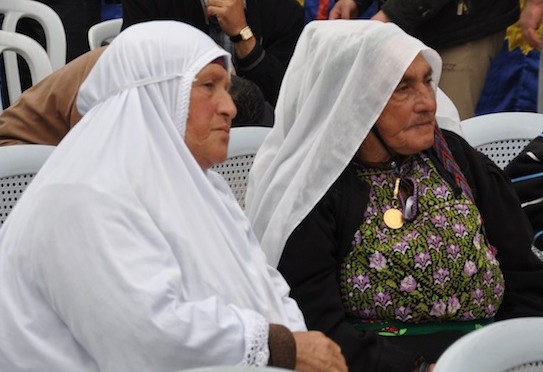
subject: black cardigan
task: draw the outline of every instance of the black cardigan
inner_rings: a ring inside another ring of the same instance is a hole
[[[462,335],[451,332],[425,336],[393,337],[381,337],[372,332],[359,331],[346,321],[338,281],[339,266],[345,255],[349,252],[354,234],[363,218],[368,200],[369,186],[357,178],[352,167],[348,166],[331,188],[290,236],[280,261],[278,268],[292,288],[291,295],[298,303],[305,317],[309,328],[320,330],[340,344],[351,371],[412,372],[414,360],[421,354],[429,361],[435,361],[445,348]],[[543,316],[543,264],[531,252],[532,230],[507,176],[485,156],[470,147],[462,138],[451,132],[444,131],[444,135],[454,156],[472,188],[477,205],[482,215],[488,239],[499,250],[497,255],[506,283],[504,299],[497,315],[497,319],[525,316]],[[452,176],[441,167],[431,149],[426,152],[433,159],[439,172],[451,184]]]
[[[238,59],[235,66],[237,74],[254,82],[262,91],[267,102],[275,106],[281,82],[299,36],[304,26],[304,9],[294,0],[246,0],[246,19],[256,38],[257,44],[251,53],[243,59]],[[122,0],[123,12],[123,28],[139,22],[156,19],[163,19],[178,20],[192,25],[209,34],[209,27],[206,23],[206,18],[199,0]]]

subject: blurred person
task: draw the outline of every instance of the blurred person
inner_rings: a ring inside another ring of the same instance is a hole
[[[262,91],[266,100],[274,106],[276,101],[282,77],[304,25],[304,10],[296,0],[189,0],[177,1],[149,0],[123,0],[123,27],[142,21],[156,19],[171,19],[186,22],[200,29],[211,36],[216,42],[231,53],[237,75],[253,81]]]
[[[209,167],[226,159],[230,125],[237,112],[229,93],[230,55],[199,30],[179,22],[157,21],[133,26],[120,34],[104,52],[81,87],[76,103],[83,117],[57,147],[18,202],[0,230],[0,371],[172,371],[208,365],[269,365],[306,371],[347,371],[339,347],[319,332],[307,332],[300,309],[288,295],[289,289],[281,275],[267,264],[246,218],[224,180]]]
[[[474,116],[478,101],[492,60],[502,49],[506,28],[518,20],[519,14],[518,0],[482,0],[478,1],[456,0],[422,3],[397,0],[378,0],[380,10],[371,18],[385,22],[393,22],[411,35],[419,39],[429,46],[438,51],[443,61],[443,72],[438,86],[452,99],[459,111],[461,120]],[[338,0],[330,12],[330,19],[344,19],[355,18],[363,12],[372,4],[373,0]]]
[[[265,126],[269,127],[273,126],[273,107],[267,102],[258,86],[249,80],[235,75],[232,75],[231,82],[230,93],[235,104],[238,112],[232,123],[233,126]]]

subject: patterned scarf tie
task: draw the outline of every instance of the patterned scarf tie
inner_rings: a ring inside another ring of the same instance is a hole
[[[463,191],[466,196],[474,203],[475,203],[472,191],[465,177],[461,171],[452,154],[446,142],[440,129],[436,125],[434,132],[435,139],[433,147],[445,169],[451,173],[454,177],[456,183]]]

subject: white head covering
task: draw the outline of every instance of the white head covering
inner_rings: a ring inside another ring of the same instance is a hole
[[[441,71],[441,60],[438,54],[418,40],[409,36],[394,24],[359,20],[339,20],[335,21],[316,21],[308,24],[301,35],[283,80],[275,113],[276,120],[272,130],[259,150],[251,170],[246,200],[246,212],[258,237],[271,265],[277,266],[288,237],[322,197],[348,164],[378,118],[403,75],[416,56],[421,53],[433,70],[433,82],[437,85]]]
[[[460,125],[460,119],[458,111],[456,107],[450,98],[438,87],[436,97],[437,104],[436,117],[438,123],[440,128],[449,130],[456,133],[461,136],[464,135]]]
[[[302,316],[294,301],[287,298],[289,288],[276,270],[269,267],[247,219],[223,179],[216,172],[202,170],[183,141],[193,80],[200,70],[218,57],[224,57],[229,67],[231,57],[207,36],[193,27],[174,21],[157,21],[135,25],[122,32],[105,51],[81,88],[77,104],[84,118],[62,141],[25,193],[0,232],[0,341],[0,369],[13,370],[10,366],[35,363],[45,370],[162,371],[214,364],[266,364],[268,322],[284,324],[294,330],[305,329]],[[34,291],[41,294],[33,301],[21,303],[19,298],[31,298]],[[27,276],[22,266],[30,268],[32,275]],[[38,319],[41,323],[37,326],[27,319]]]

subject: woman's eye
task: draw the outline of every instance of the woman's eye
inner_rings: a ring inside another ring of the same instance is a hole
[[[205,82],[201,85],[204,87],[208,89],[214,89],[215,85],[213,82]]]
[[[396,92],[404,92],[408,90],[409,89],[409,85],[405,84],[401,84],[396,88]]]

